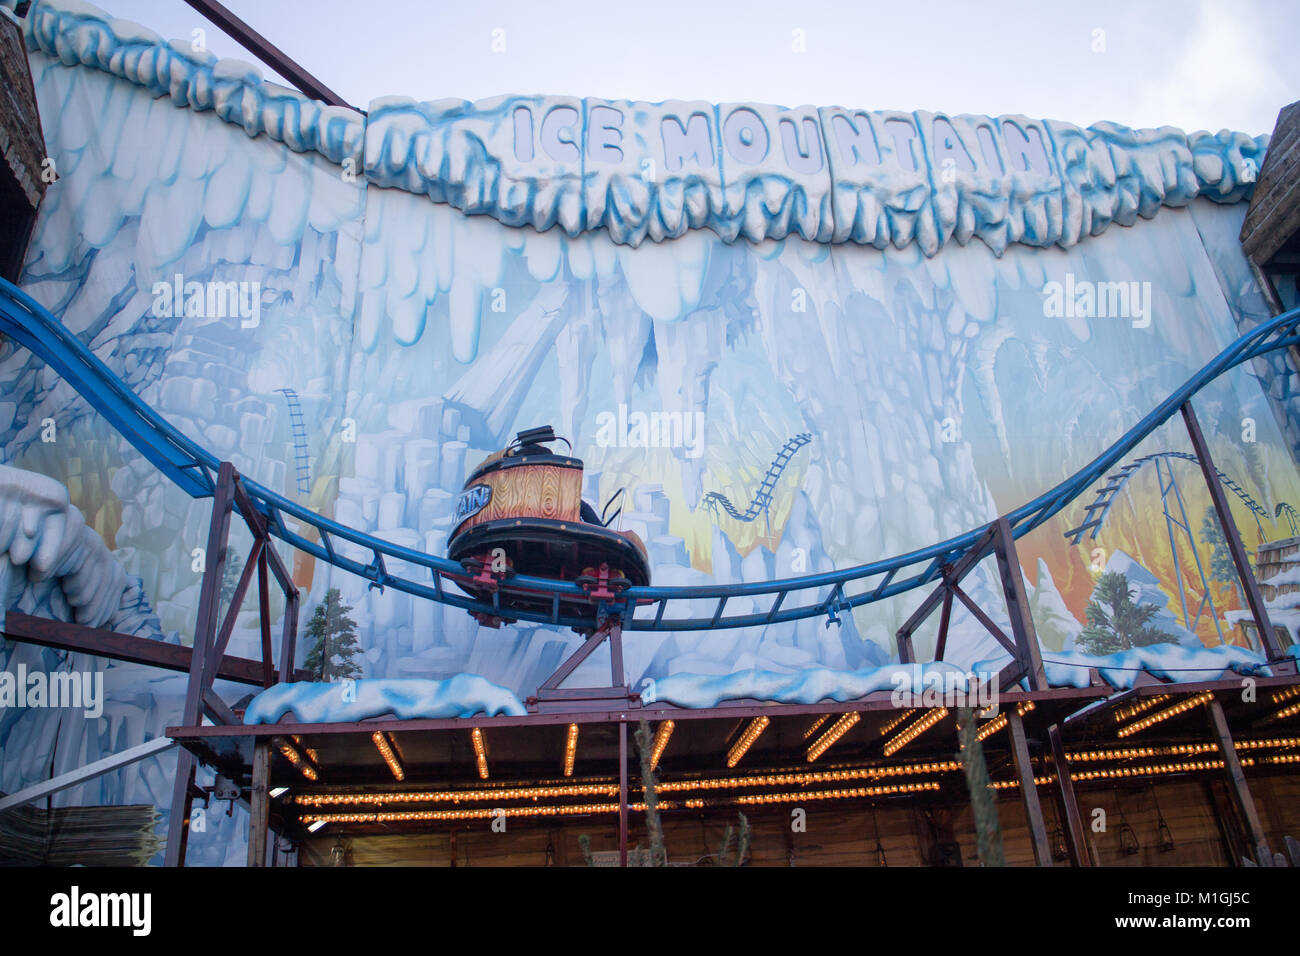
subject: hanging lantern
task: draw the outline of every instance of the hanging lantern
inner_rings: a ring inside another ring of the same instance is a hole
[[[346,858],[347,852],[346,847],[340,835],[330,852],[329,865],[333,867],[343,867],[347,865]]]
[[[1140,846],[1135,833],[1130,825],[1126,821],[1121,825],[1120,838],[1121,851],[1125,856],[1137,854],[1140,850]]]
[[[1070,855],[1065,833],[1062,827],[1058,824],[1052,834],[1052,854],[1055,861],[1064,861],[1068,859]]]
[[[1159,848],[1161,852],[1171,852],[1175,847],[1175,842],[1171,831],[1166,821],[1161,817],[1158,823],[1158,834]]]
[[[1158,819],[1157,831],[1158,837],[1158,847],[1161,852],[1171,852],[1175,847],[1175,842],[1171,831],[1160,809],[1155,793],[1154,785],[1151,785],[1151,792]]]

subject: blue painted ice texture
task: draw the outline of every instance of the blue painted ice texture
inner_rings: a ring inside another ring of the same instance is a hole
[[[472,674],[459,674],[445,680],[401,679],[361,679],[328,683],[281,683],[259,693],[247,706],[244,718],[245,724],[273,724],[287,715],[295,722],[317,723],[334,722],[352,722],[389,715],[400,719],[435,718],[464,718],[476,716],[522,715],[527,712],[519,699],[509,690]]]

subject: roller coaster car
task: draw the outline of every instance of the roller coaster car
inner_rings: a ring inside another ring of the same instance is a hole
[[[556,454],[547,446],[563,440],[548,426],[519,432],[509,447],[488,457],[469,476],[456,506],[456,524],[448,543],[448,558],[463,565],[470,576],[457,583],[475,598],[491,602],[501,580],[508,573],[573,582],[588,592],[589,598],[561,597],[560,614],[595,622],[598,600],[629,586],[649,585],[650,573],[646,548],[636,533],[618,531],[608,527],[622,510],[621,504],[611,515],[599,515],[581,496],[584,463],[574,456]],[[510,610],[528,610],[550,614],[554,607],[549,593],[511,588],[499,592],[500,615],[475,615],[481,622],[494,626],[511,620]],[[605,513],[624,494],[621,488],[605,506]]]

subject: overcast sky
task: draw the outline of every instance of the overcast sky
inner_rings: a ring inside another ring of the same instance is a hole
[[[867,0],[659,0],[625,3],[618,0],[456,0],[454,5],[431,0],[226,0],[227,6],[350,103],[364,108],[375,97],[396,94],[431,100],[452,97],[476,99],[503,93],[536,93],[646,100],[684,99],[988,114],[1019,113],[1087,125],[1104,119],[1128,125],[1271,133],[1279,107],[1300,98],[1300,1],[1288,0],[1093,0],[1087,3],[1034,0],[871,2]],[[207,23],[182,0],[99,0],[108,13],[142,23],[167,38],[186,38]],[[215,54],[254,61],[233,41],[209,25],[206,44]]]

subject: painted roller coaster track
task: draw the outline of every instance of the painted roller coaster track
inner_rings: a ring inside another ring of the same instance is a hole
[[[1063,534],[1070,539],[1072,544],[1079,544],[1085,534],[1089,532],[1089,540],[1096,540],[1103,523],[1116,499],[1131,477],[1146,464],[1161,459],[1180,459],[1200,464],[1196,456],[1187,452],[1163,451],[1132,460],[1108,476],[1106,485],[1096,491],[1096,500],[1087,506],[1083,523]],[[1220,482],[1240,499],[1254,516],[1262,536],[1263,530],[1259,521],[1260,517],[1271,518],[1267,510],[1262,506],[1232,478],[1216,468],[1216,473]]]
[[[776,483],[797,451],[812,440],[811,433],[801,433],[788,440],[774,458],[747,509],[742,513],[734,505],[728,497],[718,492],[707,492],[702,499],[702,504],[715,511],[720,508],[733,518],[743,522],[751,522],[760,514],[764,513],[770,505]]]
[[[1300,534],[1300,515],[1288,502],[1281,502],[1275,507],[1274,518],[1285,516],[1288,522],[1290,533],[1293,537]]]
[[[605,602],[608,612],[623,615],[623,630],[697,630],[757,626],[814,617],[829,616],[937,582],[948,564],[973,562],[993,552],[991,524],[904,554],[829,572],[762,582],[690,587],[632,587]],[[31,350],[57,372],[130,443],[183,490],[195,498],[212,496],[220,463],[216,457],[177,430],[137,396],[59,320],[15,286],[0,279],[0,333]],[[474,600],[455,586],[468,575],[457,562],[400,546],[323,517],[246,477],[242,478],[253,505],[268,522],[271,533],[298,550],[365,579],[374,587],[388,587],[469,611],[491,615],[502,611],[494,602]],[[1045,523],[1089,489],[1204,386],[1233,367],[1269,352],[1300,344],[1300,308],[1274,318],[1237,339],[1087,465],[1050,490],[1003,516],[1017,539]],[[498,595],[526,593],[551,597],[552,612],[510,612],[510,617],[563,626],[583,626],[583,621],[560,613],[562,597],[587,600],[589,594],[576,584],[516,574],[500,581]],[[369,563],[343,555],[336,545],[340,540],[359,546],[371,555]],[[386,570],[386,559],[423,570],[424,580]]]
[[[310,494],[310,468],[305,423],[297,393],[293,388],[286,387],[275,390],[285,396],[290,415],[291,430],[294,443],[297,474],[297,485],[299,493],[304,496]]]

